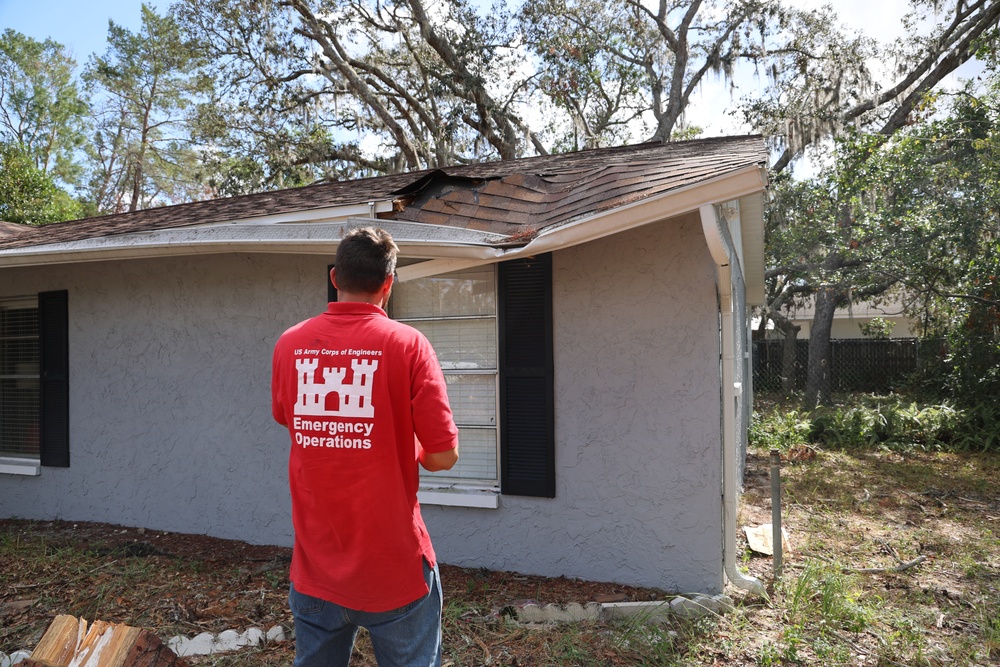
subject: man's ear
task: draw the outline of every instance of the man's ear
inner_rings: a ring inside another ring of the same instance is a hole
[[[391,292],[392,288],[394,284],[394,277],[395,276],[391,275],[386,278],[381,288],[381,293],[384,297],[385,301],[387,301]]]
[[[339,289],[337,285],[336,278],[336,271],[335,267],[332,267],[330,273],[330,279],[335,289]]]

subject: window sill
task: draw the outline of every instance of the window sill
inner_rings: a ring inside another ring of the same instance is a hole
[[[0,456],[0,474],[7,474],[31,476],[39,476],[41,470],[40,461],[36,460]]]
[[[497,509],[499,505],[499,489],[492,487],[423,487],[418,492],[418,500],[421,505],[430,505],[464,507],[490,509]]]

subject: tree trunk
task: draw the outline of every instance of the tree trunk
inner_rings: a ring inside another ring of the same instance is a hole
[[[805,398],[806,406],[813,407],[831,402],[831,330],[836,308],[843,299],[843,290],[833,287],[823,287],[817,291],[815,299],[815,311],[809,341],[809,354]]]
[[[796,376],[797,346],[797,336],[801,329],[801,327],[786,320],[787,325],[780,326],[784,334],[782,349],[782,360],[781,385],[782,393],[787,396],[795,392]]]

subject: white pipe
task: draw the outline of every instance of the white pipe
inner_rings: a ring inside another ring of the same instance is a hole
[[[736,430],[736,413],[737,387],[735,381],[735,354],[731,262],[735,254],[722,233],[714,206],[706,204],[699,209],[703,231],[713,259],[717,267],[720,305],[722,359],[721,370],[722,377],[723,481],[723,552],[724,568],[729,581],[740,588],[766,596],[765,588],[760,580],[745,575],[737,569],[736,560],[737,469],[738,441]]]

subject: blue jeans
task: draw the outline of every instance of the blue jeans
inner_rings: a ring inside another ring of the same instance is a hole
[[[290,587],[289,603],[294,616],[296,651],[293,667],[348,667],[358,629],[363,626],[369,633],[379,667],[439,667],[441,663],[441,630],[442,596],[438,567],[430,568],[425,559],[424,574],[429,590],[427,595],[398,609],[384,612],[367,612],[349,609],[328,601],[303,594]]]

